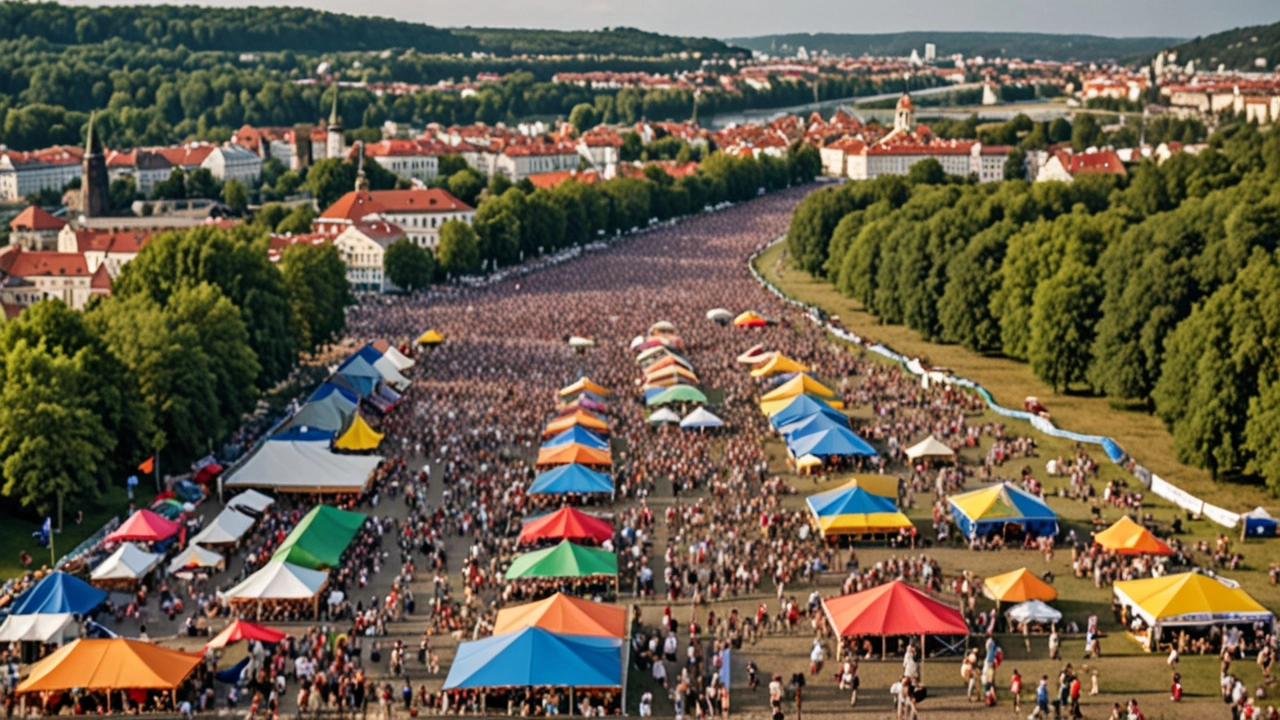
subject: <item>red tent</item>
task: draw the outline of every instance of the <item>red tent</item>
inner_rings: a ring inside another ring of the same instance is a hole
[[[221,648],[242,640],[257,640],[264,643],[273,644],[277,643],[286,637],[285,633],[276,629],[240,620],[236,620],[205,645],[203,649]]]
[[[842,636],[949,635],[966,635],[970,631],[959,610],[933,599],[921,591],[901,581],[896,581],[864,591],[823,601],[824,609],[833,628]]]
[[[137,511],[104,539],[108,542],[116,542],[128,540],[149,541],[161,541],[176,535],[184,524],[180,521],[171,521],[147,509],[142,509]]]
[[[612,537],[614,532],[611,524],[598,518],[569,507],[565,507],[557,511],[525,523],[520,533],[518,542],[523,545],[543,540],[560,540],[567,539],[571,541],[592,540],[599,544]]]

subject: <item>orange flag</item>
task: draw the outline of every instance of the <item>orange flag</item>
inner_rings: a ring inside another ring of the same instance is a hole
[[[138,466],[138,470],[144,473],[153,473],[155,457],[152,456]]]

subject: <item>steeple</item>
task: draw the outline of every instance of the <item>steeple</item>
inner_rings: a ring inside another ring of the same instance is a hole
[[[101,152],[101,145],[99,140],[96,144],[93,128],[96,117],[96,111],[92,111],[87,126],[87,134],[85,148],[85,156]]]
[[[95,136],[93,127],[97,114],[91,113],[87,128],[87,134],[82,166],[80,209],[82,215],[89,218],[105,216],[110,210],[109,196],[109,181],[100,136]]]
[[[364,169],[364,150],[363,141],[357,142],[357,171],[355,183],[355,189],[357,192],[366,191],[370,188]]]
[[[344,146],[343,128],[341,118],[338,112],[338,97],[339,89],[336,83],[333,87],[334,95],[332,108],[327,127],[325,150],[325,157],[332,159],[341,159],[345,157]]]
[[[341,118],[338,112],[338,100],[339,90],[337,85],[335,85],[331,113],[328,120],[328,125],[330,129],[334,128],[341,129],[342,127]]]

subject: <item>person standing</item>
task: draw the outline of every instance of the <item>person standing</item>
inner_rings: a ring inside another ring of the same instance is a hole
[[[1049,700],[1048,679],[1048,675],[1042,675],[1036,690],[1035,701],[1036,699],[1036,705],[1032,712],[1028,717],[1028,720],[1036,720],[1049,717]]]
[[[1020,714],[1021,704],[1022,677],[1016,667],[1013,671],[1010,682],[1010,693],[1012,697],[1013,707],[1015,714]]]

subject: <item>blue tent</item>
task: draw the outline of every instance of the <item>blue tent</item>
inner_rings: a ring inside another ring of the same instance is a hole
[[[878,453],[866,442],[849,429],[836,427],[801,436],[788,444],[793,455],[797,458],[812,454],[818,457],[841,456],[873,456]]]
[[[324,399],[310,401],[303,405],[288,423],[287,428],[304,427],[336,432],[346,427],[356,411],[358,403],[350,400],[342,392],[331,392]]]
[[[270,436],[268,440],[277,441],[330,442],[334,439],[336,432],[313,428],[304,429],[301,425],[288,428]]]
[[[308,402],[315,402],[323,400],[331,395],[336,394],[354,404],[358,404],[359,398],[357,394],[330,381],[327,381],[318,387],[316,391],[308,398]]]
[[[793,423],[782,426],[778,429],[788,443],[792,443],[804,436],[831,429],[843,429],[848,430],[850,427],[847,419],[843,418],[839,420],[833,419],[826,415],[820,414],[810,416]]]
[[[339,367],[340,372],[357,359],[361,359],[371,366],[375,365],[383,356],[383,355],[370,345],[366,345],[347,358]]]
[[[1000,532],[1006,524],[1021,525],[1029,535],[1036,537],[1055,536],[1058,532],[1057,516],[1042,499],[1010,483],[1001,483],[948,498],[958,528],[966,538]]]
[[[1276,537],[1279,522],[1263,508],[1259,507],[1254,510],[1241,515],[1241,519],[1244,523],[1245,536],[1253,537]]]
[[[615,490],[612,478],[606,474],[591,470],[580,464],[575,463],[560,466],[539,475],[535,478],[529,490],[529,494],[599,493],[611,493]]]
[[[844,486],[806,497],[806,502],[816,517],[825,517],[849,514],[894,513],[899,511],[892,499],[868,493],[862,486],[851,488]]]
[[[368,396],[374,392],[378,384],[383,378],[382,374],[368,362],[356,355],[348,359],[340,368],[337,374],[347,380],[354,386],[361,397]]]
[[[581,426],[576,425],[558,434],[543,444],[542,447],[553,447],[566,444],[577,443],[597,449],[609,449],[609,443],[605,439],[593,432]]]
[[[776,429],[802,420],[817,414],[829,417],[833,420],[847,422],[846,416],[835,408],[808,395],[799,395],[770,418],[771,425]]]
[[[622,686],[621,639],[601,637],[557,634],[535,627],[528,627],[521,630],[476,641],[460,643],[443,689],[518,687],[532,686],[594,688]]]
[[[80,615],[86,615],[107,599],[107,593],[73,576],[60,571],[52,573],[44,578],[16,600],[9,614],[16,615],[70,613]]]

